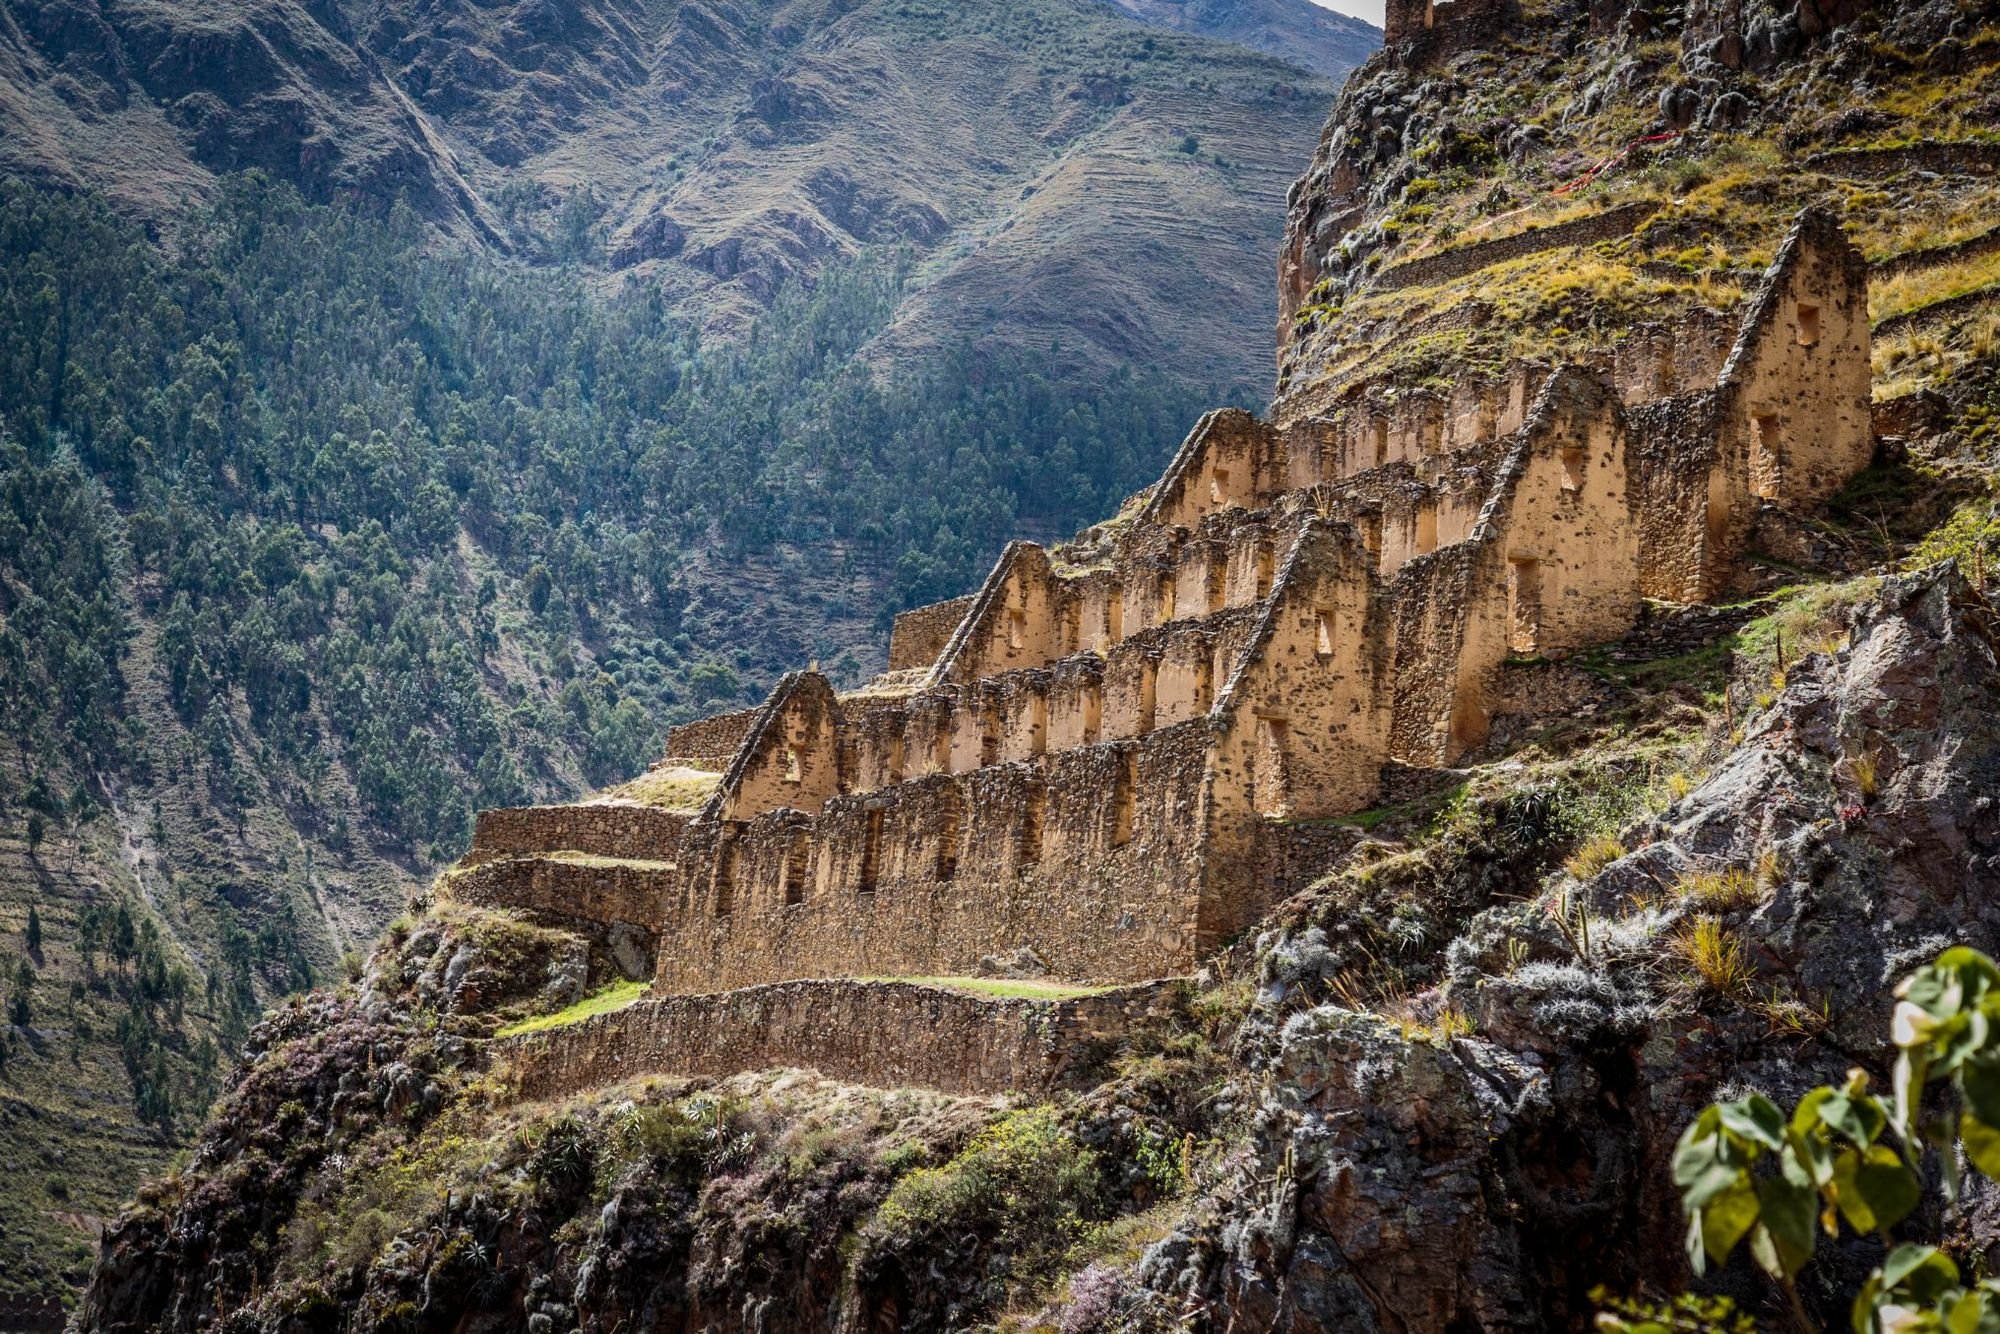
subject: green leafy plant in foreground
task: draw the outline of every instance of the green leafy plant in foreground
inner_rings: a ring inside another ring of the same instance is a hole
[[[1800,1326],[1814,1328],[1794,1285],[1822,1234],[1837,1236],[1842,1220],[1855,1232],[1878,1236],[1890,1250],[1854,1299],[1851,1321],[1856,1334],[2000,1334],[2000,1280],[1965,1285],[1955,1262],[1933,1246],[1894,1242],[1891,1233],[1923,1199],[1920,1170],[1935,1151],[1948,1201],[1958,1198],[1958,1149],[1977,1171],[2000,1181],[2000,967],[1979,951],[1955,947],[1899,984],[1891,1031],[1898,1053],[1890,1098],[1870,1093],[1866,1075],[1856,1070],[1841,1088],[1816,1087],[1787,1118],[1776,1104],[1759,1094],[1710,1106],[1682,1133],[1672,1167],[1689,1220],[1687,1252],[1696,1274],[1724,1261],[1746,1238],[1754,1260],[1781,1285]],[[1634,1328],[1616,1314],[1599,1317],[1603,1329]]]

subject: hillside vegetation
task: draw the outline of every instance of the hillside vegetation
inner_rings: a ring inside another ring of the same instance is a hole
[[[458,855],[477,807],[565,796],[643,771],[671,721],[751,700],[775,673],[814,657],[854,678],[875,667],[888,607],[960,589],[990,552],[1022,527],[1072,528],[1135,488],[1185,428],[1206,391],[1147,373],[1080,383],[964,346],[901,380],[878,379],[852,356],[892,315],[907,274],[895,255],[855,263],[780,298],[741,345],[709,345],[647,292],[605,301],[574,271],[537,275],[472,254],[435,251],[429,228],[410,210],[377,220],[242,177],[181,226],[170,256],[98,201],[0,184],[0,928],[15,943],[38,913],[41,951],[0,959],[33,998],[0,1083],[24,1103],[13,1153],[39,1182],[106,1124],[137,1158],[0,1201],[0,1291],[53,1290],[80,1276],[80,1233],[60,1266],[47,1261],[59,1217],[102,1215],[206,1105],[218,1064],[268,997],[336,975],[342,955],[364,950],[424,869]],[[83,950],[93,913],[150,941],[100,969]],[[739,573],[754,557],[780,577],[769,589]]]

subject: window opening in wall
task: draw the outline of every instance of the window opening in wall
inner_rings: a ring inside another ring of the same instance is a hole
[[[1155,727],[1157,692],[1157,669],[1155,664],[1148,662],[1143,665],[1140,671],[1137,731],[1141,735],[1151,732]]]
[[[1046,695],[1036,694],[1029,699],[1027,708],[1029,733],[1028,742],[1030,754],[1038,755],[1045,753],[1047,748],[1048,718],[1048,703]]]
[[[952,746],[953,722],[948,712],[940,721],[933,740],[932,772],[939,773],[949,772]]]
[[[1176,595],[1174,574],[1170,571],[1160,577],[1158,595],[1158,613],[1157,622],[1163,624],[1174,619]]]
[[[1226,559],[1219,551],[1210,562],[1205,579],[1206,611],[1211,614],[1222,609],[1226,603],[1227,583],[1227,572]]]
[[[793,747],[787,747],[784,751],[784,765],[783,782],[795,785],[802,783],[802,762],[799,750]]]
[[[1435,550],[1438,544],[1437,533],[1437,508],[1435,502],[1429,502],[1421,506],[1416,513],[1415,526],[1415,551],[1420,555],[1429,553]]]
[[[1330,608],[1321,608],[1315,612],[1316,628],[1316,654],[1322,658],[1329,658],[1333,655],[1336,641],[1336,622],[1335,611]]]
[[[1782,442],[1779,418],[1771,413],[1755,416],[1753,427],[1752,451],[1750,465],[1752,494],[1763,498],[1773,498],[1778,494],[1782,468]]]
[[[1514,654],[1531,656],[1539,652],[1539,640],[1541,625],[1541,580],[1538,560],[1526,558],[1511,558],[1509,564],[1508,592],[1510,613],[1510,649]]]
[[[1079,704],[1082,714],[1083,745],[1092,745],[1097,743],[1101,736],[1102,694],[1101,685],[1092,684],[1080,690]]]
[[[962,835],[959,802],[955,791],[946,803],[940,823],[935,871],[935,878],[941,882],[953,879],[958,868]]]
[[[1137,780],[1137,756],[1127,750],[1121,757],[1114,784],[1113,819],[1111,841],[1114,848],[1129,845],[1133,837]]]
[[[1253,780],[1255,804],[1260,814],[1280,818],[1289,813],[1289,795],[1286,769],[1289,751],[1289,725],[1287,720],[1274,718],[1259,718],[1257,726],[1258,742]]]
[[[1256,553],[1256,600],[1261,602],[1268,598],[1274,583],[1275,555],[1273,548],[1268,545],[1260,545]]]
[[[1024,609],[1009,609],[1007,616],[1008,647],[1012,650],[1019,650],[1024,647],[1026,635],[1027,617]]]
[[[796,831],[792,838],[785,865],[784,888],[784,901],[787,906],[797,906],[805,901],[809,868],[810,845],[808,835],[803,831]]]
[[[980,711],[980,767],[986,767],[998,763],[1000,741],[999,730],[995,716],[995,711],[989,706],[981,706]]]
[[[1797,307],[1796,338],[1799,345],[1809,347],[1815,345],[1820,339],[1820,308],[1816,305],[1801,302]]]
[[[1568,446],[1561,449],[1561,462],[1563,473],[1563,490],[1579,492],[1583,489],[1586,465],[1586,450],[1579,446]]]
[[[733,833],[724,837],[719,847],[714,878],[714,895],[715,915],[719,918],[731,917],[733,910],[734,885],[737,863],[737,849]]]
[[[1122,640],[1123,606],[1123,594],[1122,587],[1113,587],[1108,591],[1104,614],[1104,632],[1107,646],[1114,645]]]
[[[1025,872],[1038,864],[1042,857],[1046,799],[1046,789],[1037,783],[1029,787],[1026,793],[1019,834],[1016,872]]]
[[[1230,475],[1227,469],[1216,468],[1211,471],[1210,484],[1210,501],[1217,506],[1225,506],[1229,503],[1230,493],[1229,489]]]
[[[1379,513],[1363,516],[1358,525],[1364,546],[1379,570],[1382,541],[1382,520]]]
[[[1192,694],[1192,710],[1196,715],[1208,713],[1212,705],[1213,673],[1210,659],[1204,656],[1193,665],[1191,690]]]
[[[1379,467],[1385,465],[1388,459],[1389,433],[1389,424],[1386,419],[1378,418],[1372,422],[1373,440],[1373,466]]]
[[[875,894],[879,881],[881,849],[884,818],[884,812],[878,809],[867,811],[865,815],[864,840],[857,884],[858,893],[868,895]]]

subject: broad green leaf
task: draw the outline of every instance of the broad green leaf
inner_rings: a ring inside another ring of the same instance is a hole
[[[1755,1186],[1746,1178],[1735,1187],[1717,1196],[1699,1211],[1702,1244],[1708,1255],[1719,1265],[1725,1263],[1734,1247],[1759,1219],[1759,1198]]]
[[[1771,1254],[1759,1260],[1774,1259],[1778,1268],[1774,1271],[1787,1279],[1795,1277],[1810,1259],[1814,1250],[1817,1194],[1780,1176],[1759,1179],[1756,1184],[1759,1208],[1758,1234],[1768,1233]]]
[[[1866,1231],[1888,1231],[1909,1216],[1921,1200],[1921,1182],[1895,1152],[1884,1145],[1874,1145],[1863,1152],[1854,1179],[1857,1195],[1866,1205],[1874,1220],[1874,1227],[1858,1229]]]
[[[1721,1126],[1746,1139],[1772,1150],[1784,1148],[1786,1123],[1782,1112],[1771,1100],[1760,1094],[1753,1094],[1743,1099],[1717,1105]]]
[[[1983,1053],[1965,1061],[1958,1069],[1959,1084],[1970,1111],[1990,1126],[2000,1126],[2000,1060],[1990,1053]]]
[[[2000,1180],[2000,1130],[1969,1110],[1961,1115],[1958,1129],[1967,1157],[1978,1170],[1989,1178]]]
[[[1856,1145],[1863,1146],[1873,1143],[1887,1124],[1887,1114],[1877,1099],[1868,1094],[1851,1095],[1845,1092],[1829,1090],[1829,1095],[1818,1108],[1819,1117],[1829,1127]]]
[[[1702,1208],[1717,1195],[1733,1187],[1746,1176],[1747,1157],[1736,1150],[1724,1133],[1719,1132],[1695,1138],[1684,1134],[1675,1151],[1673,1169],[1676,1184],[1681,1187],[1684,1207],[1691,1210]]]
[[[1918,1049],[1904,1049],[1899,1055],[1894,1067],[1892,1080],[1894,1097],[1895,1120],[1899,1135],[1907,1142],[1915,1142],[1917,1135],[1915,1118],[1922,1101],[1922,1095],[1928,1072],[1928,1060]]]
[[[1935,1302],[1938,1296],[1959,1283],[1959,1272],[1954,1262],[1937,1248],[1919,1244],[1906,1243],[1894,1247],[1885,1259],[1880,1271],[1884,1290],[1906,1295],[1926,1304]]]
[[[1788,1145],[1787,1160],[1795,1160],[1805,1168],[1805,1179],[1802,1183],[1817,1189],[1825,1188],[1832,1180],[1834,1165],[1834,1153],[1820,1134],[1801,1133],[1794,1128],[1787,1131]]]

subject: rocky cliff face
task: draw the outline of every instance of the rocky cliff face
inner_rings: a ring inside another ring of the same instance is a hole
[[[1832,203],[1871,259],[1888,260],[1942,241],[1984,230],[1993,195],[1989,142],[2000,116],[1985,55],[1995,11],[1947,0],[1856,13],[1790,3],[1643,5],[1535,1],[1438,6],[1435,27],[1415,31],[1345,84],[1308,172],[1293,185],[1280,267],[1280,415],[1311,411],[1362,374],[1448,375],[1490,369],[1520,356],[1573,356],[1643,322],[1663,325],[1729,301],[1770,257],[1774,223],[1814,201]],[[1643,216],[1587,239],[1582,263],[1559,229],[1624,209]],[[1879,319],[1936,294],[1901,290],[1878,293]]]

